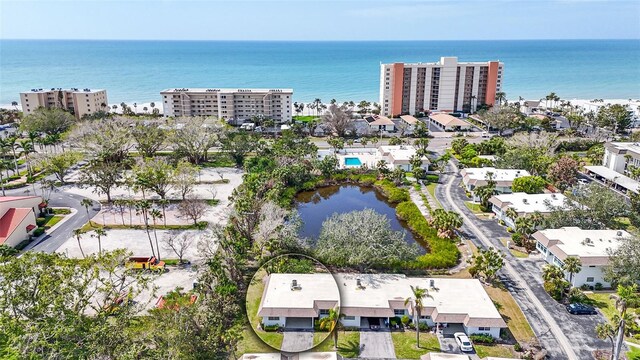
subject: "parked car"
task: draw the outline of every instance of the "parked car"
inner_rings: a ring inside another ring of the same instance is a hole
[[[597,314],[597,312],[595,308],[591,306],[585,304],[577,303],[572,303],[566,306],[567,311],[571,314],[578,315],[593,315]]]
[[[473,345],[468,337],[465,333],[461,332],[456,332],[458,333],[454,333],[454,337],[461,350],[462,351],[467,352],[471,352],[475,349],[473,349]]]

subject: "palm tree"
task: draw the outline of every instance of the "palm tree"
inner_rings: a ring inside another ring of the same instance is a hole
[[[423,298],[429,297],[428,290],[415,286],[411,285],[411,289],[413,293],[413,300],[411,297],[407,298],[404,302],[405,306],[410,303],[411,303],[416,331],[416,339],[417,347],[420,347],[419,341],[420,329],[419,324],[421,316],[422,309],[424,308],[423,302]]]
[[[509,218],[515,223],[515,222],[518,217],[518,212],[512,207],[510,207],[506,210],[505,215],[505,216]]]
[[[158,200],[158,204],[160,204],[162,209],[162,215],[163,223],[165,227],[167,226],[166,217],[166,208],[168,204],[169,206],[170,201],[167,199],[163,199],[165,198]]]
[[[580,258],[576,257],[571,256],[573,257],[568,257],[564,260],[564,264],[562,268],[565,272],[569,273],[569,280],[570,286],[574,287],[573,286],[573,275],[579,272],[580,272],[582,264],[581,263]]]
[[[18,102],[16,101],[12,101],[11,105],[14,106],[15,110],[18,110]]]
[[[542,277],[545,282],[549,282],[558,279],[564,279],[564,274],[561,268],[555,265],[550,264],[546,264],[542,269]]]
[[[11,148],[13,156],[15,168],[15,174],[19,174],[18,163],[18,157],[16,151],[18,146],[17,139],[19,139],[15,136],[11,136],[6,138],[6,141],[10,148]]]
[[[506,93],[504,92],[497,92],[495,95],[495,100],[498,101],[499,105],[502,105],[503,102],[506,101]]]
[[[6,196],[5,190],[5,186],[4,177],[2,172],[6,170],[11,168],[10,163],[4,159],[5,158],[0,157],[0,184],[2,192],[2,196]]]
[[[319,111],[321,108],[322,102],[320,98],[316,98],[312,103],[312,107],[310,106],[312,108],[316,110],[316,116],[318,116],[319,112]]]
[[[148,108],[145,106],[144,108],[143,106],[143,111],[146,112],[148,112]]]
[[[157,209],[153,208],[149,213],[152,219],[154,227],[153,229],[156,246],[157,255],[157,259],[161,261],[158,243],[158,240],[156,228],[157,224],[156,220],[160,218],[163,218],[163,214]]]
[[[137,214],[141,214],[143,216],[143,220],[153,256],[156,256],[153,245],[153,242],[150,235],[149,228],[149,212],[151,208],[151,203],[146,200],[136,201],[135,205]]]
[[[319,320],[319,325],[321,329],[327,330],[334,333],[333,334],[334,349],[337,349],[338,343],[338,328],[340,325],[340,320],[343,316],[343,314],[340,314],[339,309],[333,308],[329,310],[328,316],[324,317]]]
[[[155,108],[155,102],[151,102],[149,105],[152,109]]]
[[[27,141],[23,141],[21,144],[22,149],[21,154],[23,154],[24,155],[27,168],[28,176],[31,177],[33,176],[33,169],[31,165],[31,159],[29,155],[29,154],[34,153],[35,153],[35,150],[31,143]]]
[[[619,360],[626,330],[626,324],[629,319],[627,312],[628,307],[637,305],[640,299],[637,293],[638,286],[635,284],[631,286],[618,285],[617,294],[610,296],[615,299],[615,305],[619,313],[613,320],[617,328],[616,340],[612,357],[615,360]]]
[[[117,110],[118,107],[115,103],[112,107],[114,111]]]
[[[102,228],[98,228],[92,231],[94,231],[94,234],[91,235],[91,237],[95,237],[98,239],[99,251],[99,256],[102,254],[101,237],[106,235],[106,231]]]
[[[73,230],[73,235],[76,237],[80,251],[84,259],[86,257],[83,251],[81,244],[81,234],[83,233],[81,229],[79,228]]]
[[[455,235],[455,230],[462,226],[463,222],[462,217],[458,213],[451,211],[447,211],[443,209],[435,209],[432,214],[431,224],[438,230],[438,236],[445,238],[453,238]]]
[[[94,227],[93,226],[89,213],[89,207],[93,206],[93,202],[92,200],[88,198],[85,198],[81,200],[80,204],[85,207],[86,212],[88,217],[90,226]]]

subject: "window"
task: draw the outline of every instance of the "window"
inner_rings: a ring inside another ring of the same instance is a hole
[[[479,327],[478,330],[481,331],[489,331],[492,329],[489,327]]]
[[[271,321],[278,321],[281,319],[278,317],[270,317],[272,316],[268,317],[268,320]]]
[[[423,315],[419,318],[426,320],[432,319],[431,318],[431,317],[426,315]]]
[[[587,277],[586,282],[594,282],[595,278],[594,280],[594,277]]]
[[[355,320],[355,316],[345,316],[344,315],[343,320],[348,320],[352,321]]]
[[[394,315],[397,316],[401,316],[405,315],[405,310],[403,309],[397,310],[399,309],[394,309]]]

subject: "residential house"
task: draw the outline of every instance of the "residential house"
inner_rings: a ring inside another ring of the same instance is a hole
[[[401,124],[405,127],[406,131],[407,132],[411,133],[415,130],[416,125],[421,121],[419,120],[413,116],[409,115],[402,115],[401,117],[400,115],[400,120]]]
[[[388,117],[380,115],[369,115],[364,118],[372,132],[391,132],[395,130],[395,124]]]
[[[15,197],[0,197],[0,245],[5,245],[14,247],[24,240],[28,239],[36,228],[36,218],[39,213],[42,202],[42,198],[38,196],[17,196]]]
[[[429,122],[440,129],[446,131],[457,131],[470,130],[474,127],[472,124],[464,120],[445,113],[438,113],[429,115]]]
[[[411,171],[411,166],[410,161],[412,157],[416,155],[417,151],[415,147],[411,145],[397,145],[393,146],[389,145],[390,146],[379,146],[377,153],[379,159],[386,161],[391,168],[399,168],[405,171]],[[426,156],[421,156],[421,166],[424,170],[428,170],[430,162]]]
[[[515,193],[496,195],[490,198],[488,202],[492,204],[492,210],[496,215],[496,219],[501,220],[509,227],[515,227],[515,220],[519,217],[521,217],[538,213],[545,215],[550,213],[553,208],[564,206],[567,199],[565,195],[555,193],[529,194],[522,192]],[[516,218],[512,218],[507,215],[509,211],[508,209],[514,209],[517,214]]]
[[[564,227],[557,229],[550,229],[540,230],[532,235],[536,242],[536,247],[548,263],[562,267],[567,257],[578,257],[582,263],[581,271],[573,276],[572,286],[580,287],[584,284],[592,286],[599,283],[608,288],[611,284],[604,279],[603,268],[609,263],[609,252],[618,248],[626,239],[632,236],[624,230],[584,230],[577,227]],[[567,281],[570,275],[567,274]]]
[[[529,172],[525,170],[515,169],[498,169],[491,167],[486,167],[482,168],[468,168],[462,169],[461,174],[463,178],[463,183],[466,190],[471,194],[473,201],[479,201],[480,199],[475,195],[474,190],[475,188],[487,185],[490,177],[496,184],[495,190],[497,194],[508,194],[512,192],[511,187],[514,180],[519,177],[530,176]]]
[[[388,327],[392,318],[407,316],[414,319],[413,308],[414,302],[411,286],[417,286],[428,290],[429,295],[423,299],[423,309],[420,320],[430,326],[440,326],[457,325],[469,334],[482,333],[498,338],[501,330],[506,324],[478,279],[471,279],[407,277],[399,274],[367,274],[337,273],[333,274],[270,274],[266,282],[258,313],[262,318],[265,325],[278,325],[292,329],[311,329],[315,320],[327,315],[331,308],[339,306],[343,317],[341,321],[344,326],[352,327],[367,328],[374,324],[381,327]]]

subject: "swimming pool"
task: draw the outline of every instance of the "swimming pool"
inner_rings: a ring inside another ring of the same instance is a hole
[[[361,166],[362,164],[359,158],[355,157],[348,157],[344,159],[345,161],[345,166]]]

